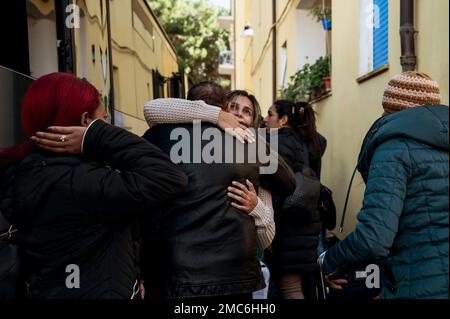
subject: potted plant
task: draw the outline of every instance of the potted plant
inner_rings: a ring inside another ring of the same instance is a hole
[[[311,76],[311,82],[310,80],[312,90],[318,92],[318,96],[317,97],[327,93],[327,92],[331,91],[330,65],[331,61],[330,56],[323,56],[318,59],[310,68],[311,73],[310,78]]]
[[[315,99],[331,91],[330,65],[331,59],[330,55],[319,58],[313,65],[305,64],[303,68],[297,71],[290,79],[289,85],[280,91],[280,97],[286,99],[296,101],[303,101],[307,102]]]
[[[280,91],[280,97],[284,99],[295,101],[302,101],[306,102],[310,100],[312,92],[311,87],[311,78],[310,65],[306,63],[303,68],[297,71],[294,75],[290,77],[290,81],[288,86]]]
[[[315,18],[317,22],[321,22],[324,29],[325,30],[331,30],[332,24],[331,19],[332,13],[331,8],[330,6],[326,6],[316,5],[310,11],[309,15]]]
[[[325,76],[322,78],[324,82],[326,92],[330,92],[332,90],[331,81],[331,56],[329,55],[327,55],[324,60],[324,64],[325,64],[323,67]]]
[[[331,83],[331,77],[329,76],[325,77],[323,79],[325,87],[325,91],[328,92],[330,92],[332,90]]]

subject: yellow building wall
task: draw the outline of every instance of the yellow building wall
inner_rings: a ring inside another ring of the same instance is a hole
[[[273,19],[272,0],[241,0],[236,7],[235,26],[237,31],[236,48],[236,87],[239,89],[246,89],[254,93],[261,105],[263,114],[266,114],[273,101],[273,65],[274,61],[273,50],[273,34],[271,30]],[[284,43],[287,43],[288,58],[287,61],[287,78],[296,72],[296,43],[297,39],[296,20],[296,9],[300,0],[276,0],[277,22],[277,55],[276,59],[277,67],[277,91],[281,88],[279,83],[281,70],[280,59],[280,52]],[[243,30],[246,23],[250,23],[255,35],[251,38],[244,38],[239,36]]]
[[[254,93],[254,86],[251,75],[253,51],[253,37],[243,37],[242,33],[246,24],[251,22],[251,0],[236,0],[234,2],[235,26],[234,24],[235,32],[234,42],[235,48],[235,83],[236,89],[243,89]]]
[[[283,0],[281,1],[277,1],[277,15],[280,23],[277,26],[277,96],[281,86],[280,84],[282,67],[280,58],[282,46],[285,44],[287,45],[287,67],[286,72],[288,81],[291,75],[295,74],[297,70],[296,55],[296,51],[298,38],[297,21],[297,17],[296,10],[299,0]],[[263,114],[265,114],[267,110],[263,110]],[[284,16],[281,15],[285,12]]]
[[[156,20],[143,0],[124,1],[114,0],[111,3],[111,27],[113,47],[113,63],[115,71],[119,78],[115,80],[115,88],[118,99],[115,103],[117,111],[121,113],[123,126],[139,135],[143,134],[147,128],[143,114],[143,107],[147,101],[153,99],[153,87],[152,70],[157,70],[165,77],[170,77],[179,70],[178,67],[176,54]]]
[[[139,135],[143,134],[148,128],[143,115],[143,108],[146,102],[153,99],[153,85],[152,70],[158,70],[163,77],[171,77],[179,71],[176,54],[167,37],[148,7],[144,0],[110,0],[111,35],[112,41],[112,58],[115,96],[116,124],[121,126]],[[76,70],[78,76],[84,76],[103,93],[109,93],[109,65],[106,69],[107,80],[105,85],[103,79],[103,73],[100,55],[100,48],[104,53],[108,47],[106,15],[106,7],[105,2],[82,0],[77,0],[76,3],[82,11],[79,29],[74,29],[74,38],[76,54]],[[92,45],[95,45],[95,62],[92,61]],[[103,12],[100,6],[103,2]]]
[[[254,92],[256,97],[261,105],[262,109],[267,108],[266,106],[272,102],[272,66],[273,62],[272,45],[272,38],[271,29],[273,17],[272,16],[272,0],[251,0],[251,14],[250,18],[251,24],[254,30],[254,36],[252,42],[252,63],[250,76],[254,86]]]
[[[318,129],[328,140],[328,145],[323,162],[323,183],[333,190],[338,212],[338,222],[340,218],[348,185],[353,171],[356,165],[360,148],[366,133],[374,121],[381,116],[383,111],[381,101],[385,87],[390,78],[402,72],[400,61],[401,52],[399,31],[400,25],[400,1],[389,1],[389,70],[377,75],[361,83],[356,82],[359,74],[359,18],[350,19],[350,17],[359,17],[359,0],[334,0],[332,4],[333,18],[333,25],[332,56],[333,60],[332,73],[332,96],[318,103],[314,106],[317,113]],[[444,103],[448,105],[448,1],[432,0],[430,1],[416,1],[416,28],[418,32],[416,52],[418,59],[418,70],[427,72],[440,83]],[[362,206],[362,200],[365,188],[363,181],[357,172],[351,193],[343,235],[348,234],[354,227],[356,223],[356,215]]]
[[[106,70],[106,87],[103,78],[102,59],[101,61],[100,49],[104,54],[108,49],[107,27],[106,18],[106,7],[104,4],[103,15],[100,7],[100,3],[86,0],[78,0],[74,3],[80,8],[80,28],[74,28],[75,57],[76,65],[75,69],[77,76],[84,77],[97,87],[104,96],[107,96],[109,91],[109,69]],[[92,44],[95,48],[95,62],[93,61]]]
[[[356,82],[359,76],[359,28],[360,0],[332,0],[333,23],[332,36],[332,95],[314,105],[317,115],[318,131],[328,139],[328,145],[323,161],[323,183],[333,190],[338,213],[338,222],[340,220],[347,190],[351,176],[356,166],[360,148],[366,133],[372,124],[382,113],[381,99],[387,83],[393,76],[402,72],[400,61],[401,52],[399,31],[400,25],[400,1],[389,1],[389,69],[360,83]],[[267,38],[272,22],[272,0],[245,0],[246,6],[238,6],[238,10],[244,10],[244,13],[236,12],[236,29],[240,31],[247,20],[255,31],[253,39],[237,40],[236,75],[238,88],[253,88],[265,114],[272,101],[272,37]],[[449,51],[449,1],[435,0],[420,1],[416,0],[415,4],[416,52],[418,59],[417,69],[430,74],[441,86],[442,104],[449,104],[449,75],[448,71]],[[299,41],[295,12],[300,0],[290,0],[290,8],[285,17],[277,26],[277,50],[278,60],[281,47],[286,40],[288,51],[288,78],[296,72],[295,57],[296,41]],[[351,191],[343,236],[353,230],[356,223],[356,215],[361,208],[365,185],[357,172]],[[288,0],[277,0],[277,12],[280,17]],[[243,52],[251,52],[252,58],[248,58]],[[267,42],[268,47],[263,52],[263,46]],[[251,65],[250,74],[247,68]]]

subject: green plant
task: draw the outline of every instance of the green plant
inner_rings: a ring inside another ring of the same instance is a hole
[[[311,93],[310,84],[310,64],[305,64],[303,68],[297,71],[294,75],[290,77],[290,81],[288,86],[280,91],[280,97],[284,99],[295,101],[302,101],[306,102],[310,100]]]
[[[179,66],[188,74],[191,80],[195,83],[206,80],[215,80],[219,77],[218,70],[218,62],[219,52],[229,50],[229,31],[221,27],[218,21],[218,9],[206,0],[147,0],[152,9],[160,21],[176,49]]]
[[[325,77],[329,77],[330,75],[330,63],[331,61],[330,56],[323,56],[325,57],[320,57],[311,67],[310,81],[311,89],[312,90],[320,90],[324,84],[323,79]]]
[[[318,22],[320,22],[322,18],[326,18],[327,20],[331,20],[331,15],[332,13],[331,8],[330,6],[326,6],[324,7],[321,5],[316,5],[310,10],[309,15],[310,16],[312,16]]]
[[[279,92],[280,98],[287,99],[297,102],[302,101],[310,101],[312,96],[315,94],[321,94],[322,89],[324,84],[323,79],[325,77],[329,77],[331,68],[331,56],[325,56],[319,58],[313,65],[305,64],[303,68],[297,71],[291,78],[288,86]]]

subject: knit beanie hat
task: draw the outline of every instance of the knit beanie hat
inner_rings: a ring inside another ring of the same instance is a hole
[[[386,115],[409,108],[424,105],[437,105],[441,104],[441,99],[439,86],[437,82],[432,80],[427,74],[413,71],[409,71],[396,76],[390,80],[384,92],[382,104]]]

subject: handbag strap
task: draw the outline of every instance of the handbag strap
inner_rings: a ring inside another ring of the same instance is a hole
[[[19,230],[12,225],[10,225],[9,229],[5,232],[0,234],[0,239],[5,240],[9,240],[11,239],[13,234]]]
[[[341,234],[343,231],[343,229],[345,218],[346,213],[349,199],[352,185],[357,171],[357,167],[356,167],[352,175],[348,188],[346,196],[345,202],[341,219],[340,228],[339,230]]]

